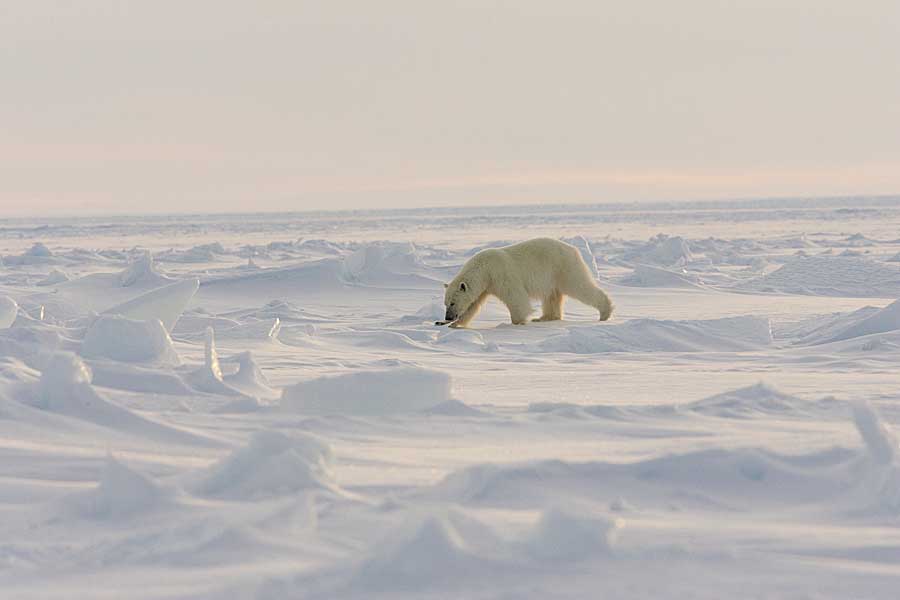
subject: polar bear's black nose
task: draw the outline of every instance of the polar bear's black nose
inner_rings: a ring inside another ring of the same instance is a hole
[[[448,321],[455,321],[457,316],[455,311],[453,308],[447,307],[445,316],[445,320]]]

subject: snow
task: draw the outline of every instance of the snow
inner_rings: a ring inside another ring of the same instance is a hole
[[[449,375],[439,371],[409,366],[401,366],[396,368],[371,370],[321,377],[297,383],[284,389],[280,405],[283,410],[313,414],[377,415],[421,411],[434,408],[451,400],[451,380]]]
[[[879,263],[869,258],[850,256],[801,256],[790,260],[776,271],[741,285],[741,289],[772,293],[805,294],[821,296],[873,297],[893,297],[900,296],[900,269],[887,264]]]
[[[330,446],[310,435],[299,433],[292,437],[278,431],[260,431],[253,435],[248,444],[209,468],[192,487],[198,495],[251,500],[277,495],[286,495],[302,490],[315,490],[334,493],[339,491],[329,467],[333,459]]]
[[[266,215],[116,218],[57,218],[11,223],[0,231],[0,587],[3,598],[267,599],[296,598],[894,598],[900,578],[900,374],[899,200],[883,199],[644,205],[555,206]],[[502,305],[491,300],[469,330],[434,326],[444,313],[442,286],[475,250],[547,235],[573,243],[618,307],[610,322],[597,322],[596,312],[569,299],[565,321],[512,326]]]
[[[539,344],[537,350],[541,352],[568,352],[582,354],[614,352],[688,352],[748,350],[767,346],[772,343],[771,326],[767,319],[753,316],[743,316],[711,320],[693,321],[669,321],[653,319],[636,319],[607,326],[573,327],[566,333],[548,337]]]

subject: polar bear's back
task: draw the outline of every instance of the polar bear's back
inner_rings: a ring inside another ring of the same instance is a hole
[[[578,249],[570,244],[551,238],[536,238],[512,245],[485,251],[492,254],[492,259],[504,263],[502,269],[508,272],[515,272],[524,284],[529,293],[542,297],[550,290],[566,287],[569,279],[583,280],[589,273]]]

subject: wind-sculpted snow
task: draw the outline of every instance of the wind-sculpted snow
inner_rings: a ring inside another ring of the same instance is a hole
[[[548,502],[579,497],[586,501],[611,503],[621,495],[646,508],[663,508],[668,502],[687,510],[749,511],[789,506],[814,506],[825,500],[857,509],[867,508],[873,502],[890,505],[900,494],[894,439],[881,422],[864,411],[856,410],[856,426],[867,445],[859,452],[836,447],[803,455],[787,455],[753,447],[732,449],[713,448],[681,454],[673,454],[631,463],[541,461],[514,465],[481,464],[452,473],[434,487],[429,496],[449,501],[488,506],[540,506]],[[873,476],[880,484],[872,489]]]
[[[825,413],[846,409],[842,403],[833,398],[828,398],[817,401],[808,401],[786,394],[770,385],[761,383],[750,386],[725,392],[684,405],[684,409],[700,414],[717,417],[742,419],[774,417],[801,417],[815,414],[820,417]]]
[[[55,218],[3,223],[0,233],[0,597],[48,600],[75,598],[197,599],[692,598],[895,598],[900,580],[897,521],[900,512],[898,267],[900,208],[896,198],[725,204],[442,209],[344,214]],[[598,323],[595,311],[569,300],[564,320],[512,326],[507,309],[491,298],[471,329],[434,326],[445,314],[443,285],[474,252],[541,235],[573,243],[617,306],[611,321]]]
[[[537,559],[553,562],[576,562],[612,553],[620,522],[603,516],[595,517],[582,516],[554,506],[543,512],[532,534],[526,542],[527,551]]]
[[[538,344],[537,350],[544,352],[559,352],[583,354],[618,352],[684,352],[745,351],[763,348],[772,344],[771,328],[768,319],[752,316],[743,316],[701,321],[667,321],[647,319],[633,320],[624,323],[572,328],[566,333],[548,338]]]
[[[740,289],[748,291],[826,296],[869,297],[900,297],[900,269],[888,264],[879,263],[863,257],[815,256],[793,258],[778,270],[740,285]]]
[[[64,272],[58,269],[53,269],[42,279],[36,282],[36,286],[43,287],[51,286],[69,281],[70,277]]]
[[[692,261],[693,258],[689,243],[679,236],[672,237],[660,234],[645,244],[626,252],[622,258],[627,263],[635,263],[652,264],[664,266],[682,266]]]
[[[68,507],[82,517],[97,519],[121,519],[137,513],[152,510],[166,500],[167,492],[150,478],[135,471],[113,457],[109,456],[97,487],[90,491],[74,494],[65,499]]]
[[[853,322],[848,323],[833,334],[821,337],[815,341],[821,344],[876,334],[891,332],[900,330],[900,299],[886,307],[878,310],[871,314]]]
[[[77,355],[59,351],[53,355],[43,372],[36,387],[35,402],[37,407],[50,412],[85,421],[116,431],[171,443],[214,445],[211,441],[182,430],[150,420],[106,398],[92,386],[92,372]]]
[[[369,370],[318,378],[301,382],[285,388],[281,400],[281,410],[310,414],[384,415],[422,411],[434,408],[451,400],[451,380],[449,375],[439,371],[409,366],[389,369]]]
[[[601,419],[625,422],[640,422],[648,420],[669,421],[679,418],[692,418],[699,415],[725,419],[793,419],[824,418],[845,419],[848,411],[847,403],[830,396],[810,401],[783,392],[771,385],[764,383],[757,384],[726,391],[698,400],[682,404],[631,404],[625,405],[579,404],[555,402],[540,402],[529,404],[528,413],[541,417],[549,416],[576,420],[583,419]]]
[[[436,270],[430,268],[422,260],[415,246],[410,243],[386,243],[366,244],[346,257],[343,262],[342,277],[344,281],[369,285],[423,286],[434,287],[436,280],[439,276]]]
[[[199,495],[237,500],[252,500],[274,496],[290,494],[301,490],[314,491],[335,495],[343,494],[335,482],[330,469],[333,458],[330,446],[310,435],[298,433],[290,436],[276,431],[262,431],[253,435],[246,446],[237,450],[202,473],[191,489]]]
[[[475,535],[471,535],[472,528],[465,532],[454,522],[465,518],[457,515],[455,519],[441,515],[429,515],[392,539],[382,541],[373,551],[373,556],[362,564],[354,575],[351,587],[361,590],[372,590],[380,592],[389,590],[413,592],[418,589],[463,589],[476,580],[487,579],[497,575],[507,567],[487,549],[479,548],[478,539],[489,534],[483,529]]]
[[[661,287],[684,288],[693,288],[700,287],[700,282],[696,278],[685,272],[678,272],[647,265],[636,265],[632,273],[617,282],[623,285],[642,287]]]

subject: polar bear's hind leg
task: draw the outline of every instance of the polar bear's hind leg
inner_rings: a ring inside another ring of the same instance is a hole
[[[558,290],[551,295],[543,299],[542,306],[542,313],[541,317],[534,320],[540,322],[561,320],[563,317],[563,308],[564,296]]]
[[[594,284],[593,281],[586,281],[574,286],[572,290],[567,290],[568,295],[585,304],[593,307],[597,309],[599,313],[599,321],[607,321],[611,315],[613,308],[612,302],[603,290]]]

